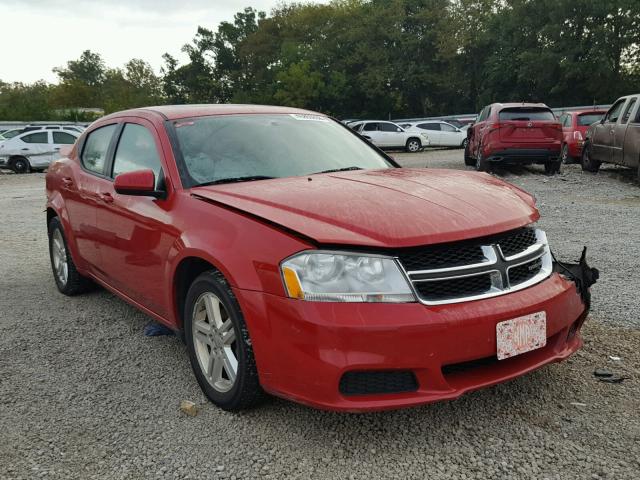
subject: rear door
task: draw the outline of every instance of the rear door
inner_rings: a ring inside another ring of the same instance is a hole
[[[626,104],[618,120],[615,125],[614,130],[612,146],[612,162],[618,164],[624,165],[625,163],[623,146],[624,148],[625,140],[629,125],[632,119],[632,114],[635,113],[638,97],[631,97]]]
[[[594,127],[593,135],[591,141],[591,154],[594,159],[603,162],[611,162],[613,157],[612,150],[617,121],[621,115],[623,108],[627,100],[626,98],[622,98],[615,103],[609,110],[602,121]]]
[[[502,142],[522,144],[539,144],[552,142],[560,139],[561,133],[558,127],[558,122],[550,109],[542,107],[510,107],[502,109],[499,113],[498,120],[500,125],[499,132],[499,137]]]

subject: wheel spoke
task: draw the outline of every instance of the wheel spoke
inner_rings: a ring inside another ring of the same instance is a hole
[[[221,362],[217,361],[216,357],[213,351],[211,351],[207,362],[206,371],[206,375],[210,377],[214,381],[216,380],[213,376],[215,368],[216,363],[220,363]]]
[[[220,301],[215,296],[211,295],[206,295],[204,298],[205,306],[208,318],[210,323],[218,327],[223,324],[220,306]]]
[[[217,357],[212,353],[211,357],[212,359],[212,368],[210,377],[213,383],[216,383],[223,379],[222,377],[223,369],[223,362],[221,358]]]
[[[218,330],[218,331],[222,337],[223,345],[230,346],[235,340],[235,331],[232,324],[231,319],[227,319]]]
[[[230,347],[225,347],[223,351],[223,356],[221,364],[223,364],[228,377],[231,382],[234,382],[237,374],[238,364],[237,360],[233,352]]]

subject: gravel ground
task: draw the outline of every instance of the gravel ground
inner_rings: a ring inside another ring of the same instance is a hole
[[[504,178],[536,194],[543,216],[541,223],[560,258],[576,259],[583,244],[590,246],[590,261],[602,270],[602,280],[594,289],[593,313],[584,330],[585,347],[566,362],[550,366],[506,384],[464,396],[456,401],[399,411],[359,415],[325,413],[273,398],[259,409],[239,414],[224,413],[205,401],[190,370],[184,345],[175,337],[144,337],[142,331],[151,320],[103,290],[67,299],[56,291],[48,262],[43,209],[43,174],[0,176],[0,478],[228,478],[369,479],[373,478],[430,479],[468,478],[633,479],[640,477],[640,356],[638,254],[640,191],[631,172],[611,167],[596,176],[584,175],[571,165],[562,176],[549,178],[537,166],[503,172]],[[463,168],[461,150],[443,150],[411,155],[393,154],[404,165]],[[599,383],[592,375],[594,368],[607,368],[628,377],[621,385]],[[198,403],[197,417],[184,416],[177,407],[184,398]],[[610,360],[609,355],[621,356],[621,361]]]

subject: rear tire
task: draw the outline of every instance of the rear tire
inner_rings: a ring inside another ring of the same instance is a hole
[[[183,323],[189,359],[198,383],[205,394],[213,403],[224,410],[233,411],[249,408],[261,402],[265,395],[260,385],[251,339],[236,297],[222,274],[216,270],[210,270],[199,275],[189,288],[186,298]]]
[[[411,137],[407,140],[405,148],[407,152],[414,153],[418,152],[422,147],[422,145],[420,139]]]
[[[601,162],[592,158],[591,153],[591,147],[589,143],[585,143],[582,154],[581,160],[582,170],[588,172],[597,173],[601,165]]]
[[[548,162],[544,164],[545,169],[545,173],[548,175],[554,175],[560,172],[562,163],[560,160],[552,162]]]
[[[27,158],[23,157],[14,157],[10,163],[12,171],[17,174],[23,174],[30,173],[31,169],[30,163]]]
[[[567,164],[575,163],[574,162],[574,158],[569,155],[569,151],[567,143],[562,146],[561,153],[561,159],[562,163]]]
[[[489,172],[491,171],[491,167],[490,163],[485,160],[482,153],[482,148],[480,148],[477,155],[475,162],[475,167],[477,171],[484,172]]]
[[[473,166],[475,165],[475,161],[470,155],[468,141],[464,146],[464,162],[466,166]]]
[[[69,251],[67,242],[62,225],[58,217],[55,217],[50,220],[48,228],[50,258],[55,282],[59,291],[65,295],[72,296],[79,294],[91,289],[94,285],[91,280],[81,275],[77,270]]]

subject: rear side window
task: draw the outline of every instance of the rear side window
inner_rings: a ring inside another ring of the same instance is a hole
[[[418,127],[419,128],[426,130],[439,131],[440,129],[440,124],[436,123],[422,123],[424,124],[419,124]]]
[[[83,150],[81,160],[84,167],[93,172],[103,174],[108,150],[112,137],[117,125],[113,124],[99,128],[91,132],[87,137]]]
[[[555,117],[551,110],[543,108],[516,107],[514,108],[506,108],[500,111],[499,116],[499,121],[554,121]]]
[[[638,98],[633,98],[629,103],[622,117],[621,123],[624,124],[628,123],[629,120],[632,112],[635,106],[637,99]]]
[[[53,133],[52,131],[53,137],[53,143],[56,144],[74,144],[76,139],[74,136],[65,132],[59,131],[54,131]]]
[[[579,126],[588,126],[596,122],[600,121],[603,115],[602,113],[586,113],[578,116],[577,122]]]
[[[147,169],[153,170],[157,183],[160,176],[161,167],[161,163],[154,139],[150,131],[145,127],[141,125],[128,123],[125,126],[119,140],[114,159],[113,173],[113,177],[126,172]]]
[[[21,138],[22,142],[33,144],[48,144],[48,132],[39,132],[37,133],[29,134]]]

